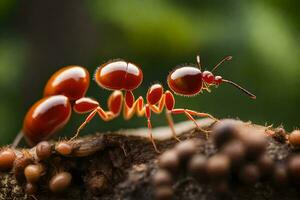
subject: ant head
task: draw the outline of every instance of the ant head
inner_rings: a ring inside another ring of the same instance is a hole
[[[215,77],[212,72],[208,71],[204,71],[202,74],[202,77],[203,81],[209,84],[213,84],[215,79]]]
[[[220,76],[214,76],[212,72],[214,72],[220,65],[226,61],[230,61],[232,58],[232,56],[228,56],[224,58],[212,69],[212,71],[211,72],[207,71],[204,71],[203,74],[203,81],[209,84],[219,85],[222,83],[226,83],[230,84],[234,86],[249,96],[250,98],[255,99],[256,99],[256,96],[247,90],[236,83],[229,80],[226,80],[224,79]],[[200,57],[198,55],[197,57],[197,62],[199,62],[200,62]],[[200,63],[198,65],[201,69],[201,67]]]
[[[118,60],[116,61],[111,61],[107,63],[103,64],[99,67],[97,69],[94,76],[95,78],[96,83],[101,87],[105,89],[112,90],[122,90],[131,91],[137,88],[141,84],[143,79],[143,75],[142,71],[138,65],[122,60]]]
[[[218,85],[222,83],[223,79],[221,76],[215,76],[212,72],[208,71],[205,71],[202,73],[202,77],[203,81],[210,85]]]

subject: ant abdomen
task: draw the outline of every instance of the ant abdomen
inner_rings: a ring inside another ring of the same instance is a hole
[[[44,92],[44,96],[60,95],[60,94],[65,96],[69,98],[70,101],[76,100],[84,96],[85,96],[86,93],[89,86],[90,78],[89,73],[85,68],[78,66],[68,66],[59,70],[52,75],[48,81],[45,87]]]
[[[46,97],[42,99],[37,102],[30,108],[25,117],[22,131],[29,144],[35,144],[43,140],[46,140],[61,128],[69,121],[71,114],[72,108],[71,110],[71,105],[67,97],[63,95],[56,95],[54,96]]]

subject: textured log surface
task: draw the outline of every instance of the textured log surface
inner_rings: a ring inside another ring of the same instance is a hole
[[[65,157],[58,155],[54,153],[45,163],[47,171],[38,184],[39,188],[36,196],[29,196],[24,193],[24,181],[16,180],[13,172],[0,172],[0,199],[70,199],[74,200],[79,199],[100,199],[111,200],[115,199],[138,200],[146,200],[154,199],[154,188],[151,183],[151,178],[157,170],[157,159],[159,155],[154,151],[150,142],[143,137],[131,136],[134,130],[131,130],[129,134],[128,131],[119,131],[118,133],[104,134],[97,134],[77,139],[71,143],[74,149],[72,155]],[[232,191],[226,198],[231,199],[299,199],[300,197],[297,188],[276,188],[267,182],[262,182],[249,187],[235,187]],[[179,173],[173,188],[175,193],[175,199],[223,199],[226,197],[215,192],[209,184],[200,184],[192,177],[183,173]],[[209,156],[213,154],[217,151],[210,139],[206,139],[206,135],[195,129],[189,123],[181,125],[181,131],[180,139],[194,138],[200,145],[199,151]],[[51,176],[56,172],[62,170],[70,171],[73,177],[72,184],[69,189],[58,195],[51,193],[48,188],[48,183]],[[267,154],[277,162],[284,160],[294,151],[287,143],[281,143],[273,137],[268,137],[268,143]],[[177,142],[176,140],[164,138],[164,141],[157,141],[158,147],[162,152],[173,147]],[[249,129],[254,132],[260,132],[264,133],[267,128],[260,126],[244,123],[245,128]],[[202,126],[210,129],[212,125],[211,121],[203,121]],[[155,134],[164,134],[163,129],[157,129]],[[140,129],[139,132],[147,134],[147,129]],[[34,154],[34,148],[29,151]]]

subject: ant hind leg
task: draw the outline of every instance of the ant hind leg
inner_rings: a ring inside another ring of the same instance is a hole
[[[208,134],[212,132],[210,131],[208,131],[200,127],[192,115],[194,115],[202,117],[207,117],[211,118],[215,120],[218,120],[216,119],[209,114],[205,113],[198,113],[198,112],[186,109],[174,109],[170,111],[172,112],[170,113],[175,114],[185,114],[188,119],[192,121],[195,125],[197,129],[206,134],[206,138],[208,138]]]

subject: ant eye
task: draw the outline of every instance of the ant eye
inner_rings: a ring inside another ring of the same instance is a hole
[[[206,83],[211,84],[213,83],[215,79],[214,75],[210,72],[208,71],[204,71],[202,74],[203,79]]]
[[[221,84],[223,80],[221,76],[216,76],[214,79],[215,84],[219,85],[220,84]]]

